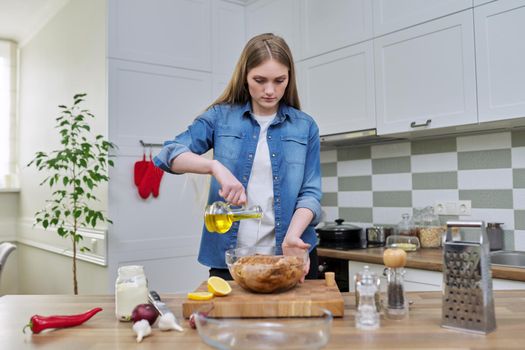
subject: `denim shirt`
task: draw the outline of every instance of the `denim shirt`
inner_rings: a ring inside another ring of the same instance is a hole
[[[321,214],[320,140],[318,127],[313,119],[306,113],[281,103],[278,110],[276,117],[268,129],[267,136],[273,179],[275,222],[275,243],[279,254],[282,252],[281,247],[294,211],[298,208],[308,208],[313,212],[314,218],[301,237],[313,249],[317,243],[314,227],[319,221]],[[260,127],[251,115],[251,103],[244,105],[231,105],[227,104],[215,105],[194,120],[188,129],[170,141],[166,141],[161,151],[154,159],[155,165],[167,172],[173,173],[170,169],[171,161],[180,154],[189,151],[201,155],[213,148],[214,158],[224,165],[246,188],[251,172],[259,135]],[[200,263],[213,268],[226,268],[225,251],[236,247],[239,222],[234,222],[232,227],[226,234],[210,233],[204,226],[198,259]],[[212,176],[208,204],[223,200],[218,193],[220,186],[216,179]]]

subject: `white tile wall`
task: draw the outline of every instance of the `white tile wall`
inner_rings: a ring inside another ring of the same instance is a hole
[[[459,200],[459,192],[456,190],[444,190],[441,189],[437,190],[412,190],[412,203],[413,207],[424,207],[429,205],[433,205],[439,201],[455,201]]]
[[[322,188],[323,192],[337,192],[338,190],[338,178],[336,177],[322,177]]]
[[[375,191],[395,191],[412,190],[412,173],[397,173],[395,174],[382,174],[372,175],[372,189]]]
[[[341,191],[338,195],[338,202],[339,206],[344,207],[373,207],[373,196],[372,191]]]
[[[359,160],[341,161],[337,163],[337,174],[344,174],[344,176],[353,176],[370,175],[372,172],[372,163],[371,159],[367,159],[363,160]]]
[[[462,170],[458,171],[458,187],[465,190],[472,189],[513,189],[513,174],[512,169],[508,168],[509,169],[493,169],[471,170]]]
[[[411,168],[412,172],[430,172],[453,171],[457,171],[458,167],[458,157],[456,152],[447,152],[443,153],[428,154],[416,155],[411,155]]]

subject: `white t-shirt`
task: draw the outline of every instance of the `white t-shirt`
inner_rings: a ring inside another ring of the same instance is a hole
[[[259,246],[275,246],[275,218],[273,204],[274,199],[272,173],[269,150],[267,142],[267,131],[276,114],[269,116],[261,116],[253,115],[254,119],[260,124],[260,132],[250,177],[246,188],[247,198],[247,207],[255,205],[261,206],[263,213],[262,221],[259,230],[259,220],[249,219],[241,220],[239,226],[237,242],[237,247],[242,247],[258,245]]]

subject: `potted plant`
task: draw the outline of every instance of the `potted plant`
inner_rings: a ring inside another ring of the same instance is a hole
[[[73,256],[73,283],[74,295],[78,294],[77,267],[77,251],[90,251],[87,247],[78,247],[83,237],[79,230],[90,226],[94,228],[98,222],[112,222],[102,211],[93,209],[93,203],[99,200],[93,193],[94,188],[109,181],[108,170],[109,166],[113,166],[113,162],[109,157],[109,151],[115,147],[112,143],[104,139],[102,135],[93,135],[87,119],[96,117],[86,109],[81,109],[80,104],[87,94],[75,94],[72,107],[60,106],[60,116],[56,118],[56,128],[59,134],[61,147],[48,154],[43,152],[38,152],[28,166],[34,166],[40,171],[46,172],[47,176],[40,185],[49,185],[52,192],[43,209],[35,213],[35,225],[42,225],[44,229],[55,228],[57,233],[62,237],[71,239]]]

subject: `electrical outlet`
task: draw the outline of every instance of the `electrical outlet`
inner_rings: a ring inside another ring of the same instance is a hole
[[[458,201],[458,214],[456,215],[466,216],[470,216],[471,214],[471,200],[462,200]]]
[[[467,216],[471,215],[471,200],[461,200],[459,201],[439,201],[435,202],[434,208],[434,212],[439,215],[452,215]]]

